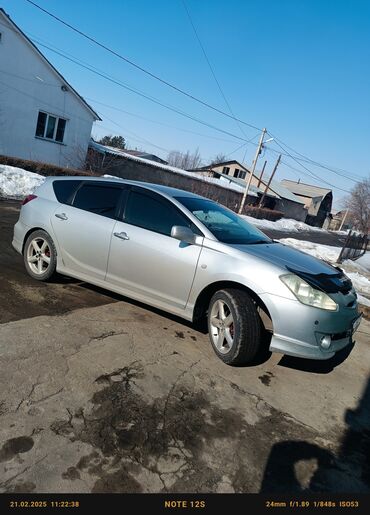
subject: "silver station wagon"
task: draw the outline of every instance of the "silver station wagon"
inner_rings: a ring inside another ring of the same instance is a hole
[[[26,198],[22,206],[19,219],[14,228],[13,247],[23,255],[27,272],[38,281],[49,281],[56,272],[91,283],[195,322],[207,317],[210,340],[216,355],[227,364],[236,365],[252,361],[262,344],[263,334],[267,327],[271,333],[270,350],[304,358],[327,359],[352,342],[352,336],[360,321],[356,294],[348,277],[338,268],[274,241],[230,210],[209,199],[184,191],[159,185],[108,178],[64,177],[49,177],[34,193]]]

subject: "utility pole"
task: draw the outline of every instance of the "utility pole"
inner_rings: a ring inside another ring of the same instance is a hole
[[[258,208],[259,207],[261,207],[266,194],[268,190],[275,173],[279,165],[282,155],[280,154],[275,165],[272,173],[269,179],[264,192],[260,200]]]
[[[267,160],[265,160],[261,173],[259,179],[257,187],[259,187],[261,183],[262,178],[264,173],[267,162]]]
[[[244,206],[248,193],[249,189],[256,166],[259,155],[261,152],[262,147],[265,134],[267,132],[266,128],[263,128],[262,132],[257,149],[255,157],[252,164],[252,170],[250,171],[250,175],[248,180],[246,186],[242,199],[238,213],[241,214],[243,210]]]
[[[341,222],[340,226],[338,230],[341,231],[343,226],[348,214],[349,210],[349,208],[347,208],[344,216]]]

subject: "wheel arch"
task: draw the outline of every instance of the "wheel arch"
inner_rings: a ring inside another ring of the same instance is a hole
[[[215,292],[224,289],[232,288],[244,291],[250,296],[257,306],[260,316],[265,327],[267,329],[273,330],[273,324],[271,315],[267,307],[261,298],[253,290],[242,284],[234,281],[228,281],[222,280],[210,284],[201,291],[196,300],[193,311],[193,322],[197,322],[203,319],[206,315],[211,298]],[[260,313],[264,313],[265,317]]]
[[[48,234],[55,244],[54,238],[52,236],[45,228],[41,227],[33,227],[26,232],[28,233],[25,233],[22,245],[22,254],[24,254],[24,248],[27,240],[30,235],[34,232],[39,231],[43,231]]]

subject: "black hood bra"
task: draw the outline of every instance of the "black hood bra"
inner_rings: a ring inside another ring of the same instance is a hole
[[[313,274],[296,270],[292,268],[288,267],[287,268],[289,271],[297,275],[303,279],[311,286],[316,289],[322,290],[326,293],[340,293],[347,294],[352,288],[352,283],[350,279],[345,275],[341,269],[337,267],[332,267],[338,270],[338,273],[332,274]]]

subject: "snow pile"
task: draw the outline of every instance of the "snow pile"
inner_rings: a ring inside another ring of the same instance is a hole
[[[45,179],[44,177],[38,174],[27,171],[23,169],[6,165],[0,165],[0,197],[7,198],[22,198],[32,193]]]
[[[307,241],[303,241],[292,238],[285,238],[278,240],[282,243],[293,247],[315,257],[331,263],[336,263],[340,253],[341,248],[327,245],[319,244],[313,242]]]
[[[276,221],[272,221],[264,219],[257,219],[250,216],[242,215],[242,218],[246,219],[250,223],[260,228],[288,232],[299,232],[312,231],[327,232],[320,228],[311,226],[299,221],[293,219],[289,219],[283,218]]]
[[[370,272],[370,253],[369,251],[355,261],[355,263],[365,269]]]
[[[366,277],[362,275],[357,272],[349,272],[344,268],[346,267],[342,267],[344,270],[346,274],[351,280],[356,290],[357,291],[366,295],[370,296],[370,280]]]
[[[367,298],[359,294],[358,293],[357,298],[358,302],[363,305],[369,307],[370,307],[370,300]]]

